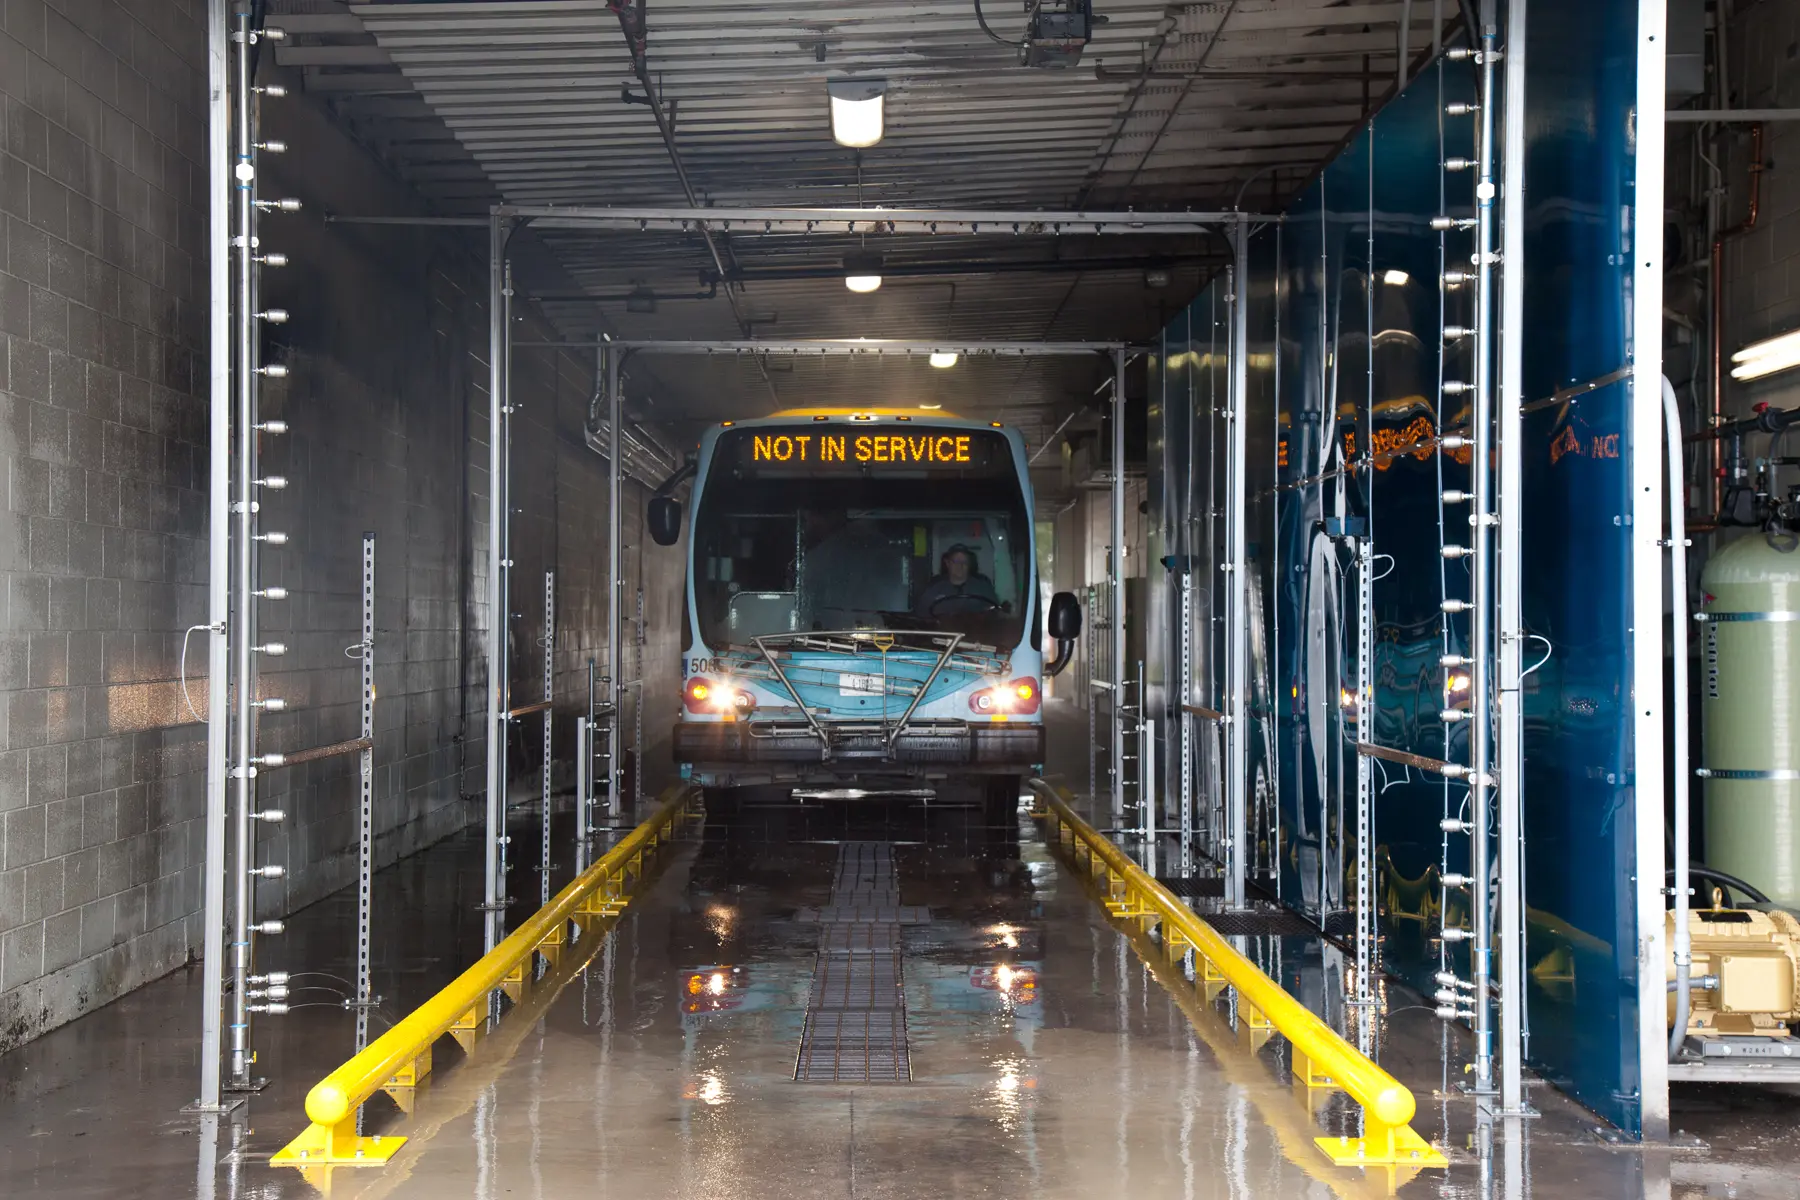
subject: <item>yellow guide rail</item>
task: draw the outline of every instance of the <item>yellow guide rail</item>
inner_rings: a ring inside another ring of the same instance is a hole
[[[696,789],[682,784],[665,792],[660,807],[502,942],[435,995],[311,1089],[305,1103],[312,1125],[270,1159],[273,1164],[299,1167],[384,1164],[405,1144],[405,1136],[359,1137],[356,1131],[356,1110],[379,1089],[405,1096],[431,1069],[432,1046],[442,1035],[451,1034],[468,1049],[486,1021],[491,994],[499,988],[518,1000],[539,954],[553,962],[568,943],[570,924],[615,916],[629,903],[628,887],[643,875],[647,856],[691,819]]]
[[[1365,1134],[1360,1138],[1320,1136],[1314,1142],[1337,1165],[1447,1166],[1446,1157],[1410,1127],[1417,1106],[1411,1091],[1337,1034],[1330,1026],[1284,990],[1104,836],[1078,816],[1054,786],[1040,779],[1030,785],[1058,842],[1079,862],[1082,856],[1098,881],[1103,875],[1107,909],[1116,917],[1149,927],[1160,923],[1164,951],[1177,956],[1190,947],[1196,954],[1197,980],[1210,1002],[1225,985],[1237,990],[1240,1026],[1264,1037],[1278,1031],[1291,1044],[1296,1085],[1343,1090],[1363,1108]]]

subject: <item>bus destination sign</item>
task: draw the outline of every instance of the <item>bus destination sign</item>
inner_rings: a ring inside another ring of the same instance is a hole
[[[972,435],[943,433],[910,434],[862,433],[857,434],[756,432],[751,443],[751,462],[793,465],[849,463],[880,465],[929,465],[936,466],[970,464],[977,461]]]

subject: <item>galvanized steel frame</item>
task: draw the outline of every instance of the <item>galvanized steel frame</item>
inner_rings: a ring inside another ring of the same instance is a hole
[[[1646,1140],[1666,1140],[1669,1129],[1665,959],[1664,830],[1664,730],[1661,716],[1664,661],[1662,519],[1664,504],[1663,465],[1655,449],[1662,435],[1662,336],[1663,250],[1660,234],[1664,187],[1666,49],[1663,40],[1667,18],[1667,0],[1639,0],[1637,7],[1636,147],[1632,231],[1652,231],[1633,238],[1631,399],[1629,420],[1632,550],[1632,687],[1634,734],[1633,789],[1636,862],[1635,895],[1639,1080],[1641,1132]]]
[[[1244,414],[1247,397],[1247,311],[1249,226],[1241,223],[1233,230],[1234,254],[1230,292],[1230,387],[1227,413],[1228,449],[1226,500],[1226,559],[1221,565],[1225,598],[1226,646],[1224,711],[1226,831],[1226,903],[1229,908],[1246,908],[1249,842],[1248,827],[1249,647],[1247,581],[1248,544],[1247,523],[1247,424]]]
[[[1524,0],[1507,0],[1506,11],[1503,141],[1502,145],[1500,331],[1497,446],[1499,476],[1496,503],[1499,524],[1496,604],[1498,623],[1497,743],[1499,828],[1498,916],[1500,1029],[1498,1042],[1501,1112],[1518,1116],[1528,1111],[1522,1086],[1526,1022],[1524,881],[1522,644],[1524,637],[1522,598],[1523,544],[1523,374],[1525,223],[1525,131],[1527,6]]]
[[[202,955],[203,987],[200,1094],[194,1107],[205,1113],[222,1109],[221,1019],[223,1000],[227,796],[228,788],[230,549],[227,531],[230,519],[231,406],[230,269],[231,258],[229,41],[225,0],[207,0],[209,116],[209,458],[208,693]]]
[[[620,816],[619,716],[623,688],[620,606],[622,591],[622,467],[619,442],[623,405],[620,370],[626,354],[928,354],[936,351],[1017,356],[1111,354],[1113,361],[1113,469],[1111,477],[1109,595],[1112,605],[1112,693],[1116,707],[1124,692],[1124,482],[1125,342],[866,339],[726,340],[609,339],[538,342],[512,340],[510,267],[504,251],[512,233],[519,225],[625,233],[717,231],[755,233],[936,233],[965,235],[1150,234],[1190,235],[1232,226],[1242,275],[1249,223],[1271,219],[1246,212],[1144,212],[803,208],[585,207],[496,205],[489,211],[489,592],[485,893],[485,946],[491,950],[501,939],[504,902],[504,764],[506,575],[511,563],[506,551],[511,508],[504,500],[510,352],[514,345],[599,349],[605,381],[608,473],[607,674],[601,678],[608,703],[606,795],[610,817]],[[1122,812],[1122,738],[1113,736],[1110,793],[1115,816]],[[1234,412],[1242,401],[1243,305],[1235,309]],[[1242,471],[1239,467],[1236,550],[1243,555]],[[1235,423],[1235,460],[1241,463],[1244,443],[1241,422]],[[1239,857],[1236,894],[1241,905],[1243,864]],[[1242,681],[1242,629],[1236,632]],[[1240,783],[1238,817],[1244,818]]]

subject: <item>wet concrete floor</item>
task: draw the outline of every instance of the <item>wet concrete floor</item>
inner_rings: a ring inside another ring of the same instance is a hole
[[[302,1129],[304,1090],[350,1054],[351,1018],[341,1007],[351,900],[339,896],[296,916],[282,953],[310,965],[293,1014],[259,1023],[260,1071],[273,1082],[229,1118],[203,1120],[179,1111],[195,1089],[199,972],[183,971],[0,1059],[0,1196],[65,1196],[344,1197],[964,1197],[1285,1197],[1296,1196],[1791,1197],[1800,1193],[1791,1125],[1796,1101],[1759,1092],[1749,1125],[1741,1090],[1702,1104],[1684,1123],[1712,1144],[1705,1153],[1610,1145],[1591,1116],[1542,1085],[1532,1092],[1541,1119],[1485,1126],[1457,1088],[1468,1053],[1461,1037],[1397,990],[1379,1032],[1382,1061],[1420,1095],[1419,1130],[1449,1149],[1452,1167],[1408,1176],[1332,1167],[1310,1142],[1319,1131],[1354,1131],[1354,1111],[1339,1098],[1313,1114],[1285,1083],[1280,1039],[1254,1055],[1238,1046],[1224,1010],[1201,1006],[1178,973],[1145,962],[1148,944],[1112,925],[1022,814],[1018,831],[983,829],[973,810],[866,807],[753,807],[715,816],[673,851],[607,937],[588,939],[465,1059],[446,1041],[409,1117],[382,1096],[368,1105],[368,1129],[411,1138],[386,1169],[336,1169],[328,1179],[268,1165],[267,1157]],[[901,907],[899,975],[912,1082],[846,1085],[793,1080],[824,934],[844,842],[887,844]],[[407,1011],[478,953],[479,841],[464,835],[382,873],[377,884],[378,989],[387,1021]],[[1313,938],[1251,939],[1250,951],[1328,1014],[1337,953]],[[519,870],[512,889],[536,895],[535,877]]]

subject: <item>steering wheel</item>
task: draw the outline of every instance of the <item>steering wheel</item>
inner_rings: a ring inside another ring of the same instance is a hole
[[[1008,606],[997,600],[989,600],[985,597],[963,593],[949,593],[936,599],[928,606],[928,614],[934,618],[938,616],[939,607],[950,601],[960,602],[966,605],[957,615],[975,615],[1008,610]]]

